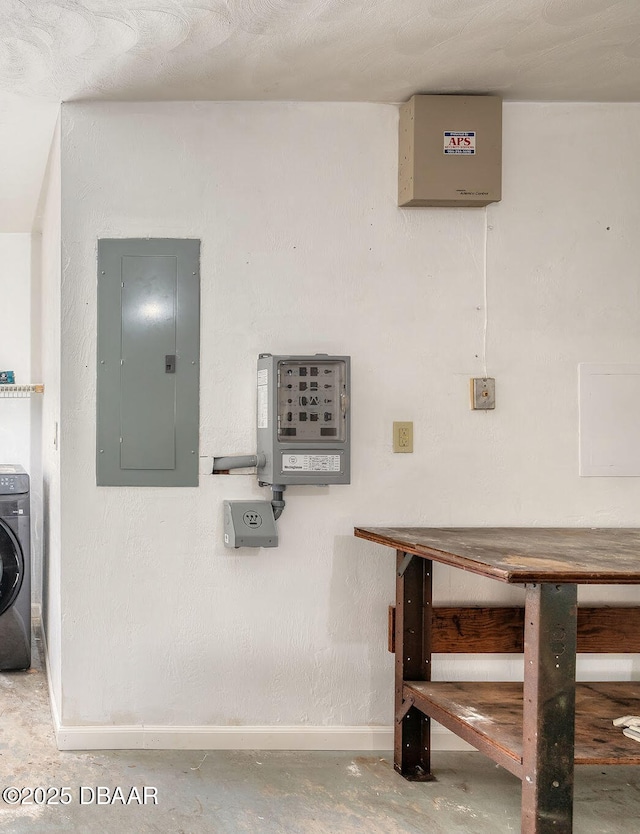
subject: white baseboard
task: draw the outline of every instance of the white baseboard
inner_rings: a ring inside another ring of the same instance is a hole
[[[159,726],[73,726],[57,725],[56,738],[59,750],[155,749],[160,750],[285,750],[308,751],[386,751],[393,749],[393,729],[389,727],[367,726],[359,727],[277,726],[186,726],[179,727]],[[442,727],[437,726],[432,729],[433,751],[473,750],[466,743]]]
[[[42,641],[44,658],[44,669],[48,686],[49,702],[54,732],[57,741],[57,736],[60,726],[60,715],[52,684],[52,677],[50,673],[49,659],[49,655],[46,634],[42,623],[40,622],[39,631]]]
[[[52,720],[58,750],[116,750],[139,749],[172,750],[281,750],[304,751],[391,751],[393,747],[393,727],[385,726],[209,726],[70,726],[61,724],[59,710],[52,687],[46,634],[41,629]],[[440,725],[432,722],[432,750],[437,751],[473,751],[472,747]]]
[[[159,726],[69,727],[62,725],[56,733],[59,750],[88,749],[153,749],[256,750],[260,749],[279,750],[370,750],[389,749],[392,745],[392,735],[388,727],[249,726]]]

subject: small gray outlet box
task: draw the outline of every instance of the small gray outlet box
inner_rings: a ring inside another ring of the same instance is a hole
[[[278,538],[272,506],[269,501],[224,501],[224,545],[230,548],[249,547],[278,547]]]
[[[257,452],[264,462],[258,466],[258,481],[264,484],[296,485],[350,484],[350,415],[349,411],[350,361],[349,356],[331,356],[323,354],[274,356],[270,354],[261,354],[258,360],[257,377]]]
[[[471,378],[471,406],[472,410],[491,410],[495,409],[495,378],[484,377],[482,378]]]

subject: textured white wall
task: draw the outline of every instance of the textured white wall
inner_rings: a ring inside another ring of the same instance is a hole
[[[8,75],[13,74],[16,79],[16,66],[21,65],[23,69],[17,75],[23,80],[24,63],[15,55],[7,60],[7,55],[0,56],[0,183],[0,231],[29,233],[32,229],[34,212],[45,170],[48,149],[51,143],[60,97],[50,97],[47,102],[40,96],[18,95],[18,85],[9,80]],[[3,31],[7,33],[7,6],[3,10]],[[19,34],[15,42],[25,44]]]
[[[27,383],[31,381],[31,236],[25,233],[7,234],[0,234],[0,370],[14,370],[17,383]],[[28,399],[1,399],[0,404],[0,462],[22,464],[28,472],[30,468],[30,411]]]
[[[57,719],[62,689],[61,667],[62,645],[61,623],[62,619],[61,511],[60,464],[59,450],[54,444],[56,425],[60,422],[61,308],[61,208],[60,127],[58,123],[54,135],[43,188],[43,199],[39,221],[40,233],[39,273],[40,303],[35,319],[39,322],[41,355],[40,368],[45,387],[41,410],[38,416],[42,431],[40,442],[43,502],[43,624],[47,640],[50,688],[54,701],[52,708]]]
[[[34,333],[33,311],[39,303],[34,293],[37,287],[38,257],[37,235],[22,233],[0,233],[0,360],[0,370],[14,370],[17,383],[24,384],[40,380],[33,375],[38,345],[33,345]],[[32,536],[31,541],[32,597],[35,602],[41,601],[42,540],[42,503],[39,446],[34,444],[39,430],[40,396],[30,399],[20,398],[0,398],[0,463],[19,463],[31,475],[31,502]]]
[[[369,104],[202,103],[162,104],[63,104],[62,451],[63,724],[387,724],[392,718],[392,658],[386,651],[386,607],[393,595],[393,554],[352,538],[353,524],[638,524],[640,484],[636,479],[579,479],[577,472],[577,362],[637,359],[638,167],[637,156],[612,152],[611,136],[640,133],[640,107],[633,105],[506,105],[504,200],[488,210],[488,371],[498,379],[495,413],[471,413],[468,404],[468,377],[482,373],[484,211],[467,209],[399,210],[396,206],[396,107]],[[349,353],[353,358],[353,483],[349,486],[288,490],[279,549],[231,552],[222,546],[222,499],[265,496],[252,477],[202,477],[198,490],[95,488],[95,406],[96,238],[148,236],[202,238],[201,454],[244,453],[254,451],[255,361],[259,351]],[[520,599],[518,591],[441,569],[435,595],[441,600]],[[490,659],[448,665],[443,673],[468,676],[515,672],[516,661]],[[392,420],[415,421],[415,454],[391,454]],[[599,589],[593,594],[609,600],[617,592]]]
[[[42,459],[42,429],[43,395],[32,395],[29,402],[30,424],[30,488],[32,575],[32,601],[38,605],[42,604],[44,512]],[[38,230],[31,235],[31,277],[30,300],[31,304],[30,327],[31,365],[30,370],[30,381],[35,384],[43,381],[42,333],[42,237]],[[59,322],[57,328],[59,333]]]

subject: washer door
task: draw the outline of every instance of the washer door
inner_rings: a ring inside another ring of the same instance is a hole
[[[14,603],[22,584],[24,572],[24,565],[22,552],[19,543],[14,534],[6,524],[0,520],[0,616]]]

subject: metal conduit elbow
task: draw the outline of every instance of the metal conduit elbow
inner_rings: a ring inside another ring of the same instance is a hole
[[[275,484],[271,486],[273,497],[271,503],[274,514],[274,519],[277,520],[283,513],[286,503],[283,496],[286,486]]]

